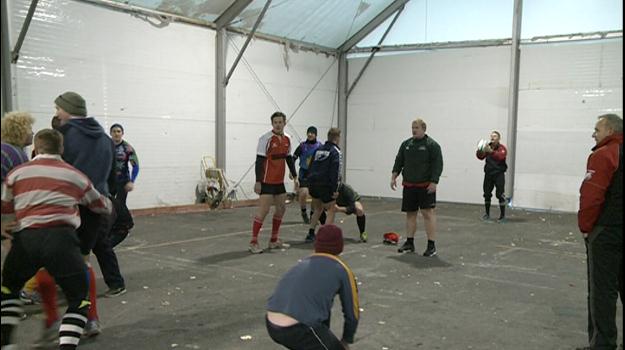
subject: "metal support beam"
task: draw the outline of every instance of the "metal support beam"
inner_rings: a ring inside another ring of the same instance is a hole
[[[423,51],[430,50],[470,48],[482,47],[505,46],[511,45],[512,38],[506,38],[502,39],[473,40],[465,41],[440,42],[417,44],[391,45],[386,46],[384,45],[352,48],[348,54],[354,54],[369,53],[374,50],[381,52]],[[620,30],[613,31],[593,32],[564,34],[544,36],[537,36],[532,38],[519,40],[521,46],[536,45],[555,43],[560,43],[601,40],[608,39],[623,39],[623,32]]]
[[[373,46],[371,47],[362,47],[354,48],[348,52],[351,54],[357,54],[368,53],[375,49],[380,52],[391,52],[414,51],[436,50],[443,49],[448,49],[469,48],[480,47],[501,46],[510,45],[511,41],[508,37],[508,39],[478,40],[467,41],[449,42],[428,43],[418,44],[408,44],[384,46],[384,45],[377,47]]]
[[[339,56],[338,79],[338,127],[341,131],[340,148],[342,152],[342,172],[341,174],[343,181],[346,181],[346,164],[348,150],[346,146],[347,134],[347,101],[348,97],[347,93],[348,75],[348,70],[347,53],[340,53]]]
[[[226,92],[225,77],[227,46],[227,35],[225,27],[216,31],[215,66],[215,155],[217,167],[226,171]]]
[[[273,0],[267,0],[266,4],[261,11],[251,31],[248,35],[246,40],[243,46],[239,52],[231,68],[226,76],[224,81],[224,85],[227,86],[232,75],[234,71],[245,51],[249,43],[253,37],[264,16],[272,1]]]
[[[341,45],[337,51],[342,52],[347,52],[359,42],[363,39],[381,24],[394,13],[400,8],[404,6],[409,0],[395,0],[385,9],[345,42]]]
[[[20,51],[27,32],[29,28],[31,21],[36,9],[39,0],[32,0],[20,32],[14,49],[11,54],[11,63],[17,63],[19,56]],[[4,1],[6,0],[1,0]]]
[[[508,121],[507,134],[508,154],[507,161],[508,167],[505,193],[506,193],[511,202],[514,195],[515,165],[516,157],[517,124],[518,120],[518,98],[519,82],[520,60],[520,40],[522,20],[522,14],[523,0],[514,0],[514,7],[511,51],[510,72],[509,94],[508,113]]]
[[[392,21],[388,27],[379,41],[376,47],[373,48],[371,53],[364,65],[351,85],[348,90],[347,94],[348,98],[366,70],[388,34],[393,27],[396,21],[403,11],[405,7],[403,5],[397,12],[394,17]]]
[[[184,23],[205,28],[216,29],[216,24],[213,22],[183,16],[144,8],[110,0],[73,0],[80,2],[109,9],[131,14],[136,13],[147,16],[166,17],[173,22]],[[258,39],[287,46],[294,49],[310,52],[321,53],[331,56],[336,56],[336,49],[303,41],[256,32],[255,37]],[[227,32],[244,35],[248,35],[250,31],[243,28],[228,27]]]
[[[229,6],[214,22],[218,30],[227,27],[253,0],[237,0]]]
[[[7,112],[13,110],[12,91],[12,79],[10,57],[9,39],[10,40],[9,30],[7,0],[0,0],[1,6],[1,35],[2,35],[0,43],[1,49],[0,56],[1,54],[1,93],[2,117]]]

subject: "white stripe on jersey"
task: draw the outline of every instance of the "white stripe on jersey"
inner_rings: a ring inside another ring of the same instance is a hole
[[[70,208],[75,206],[78,200],[73,197],[60,192],[41,190],[34,190],[18,195],[14,199],[14,207],[16,211],[23,209],[29,206],[40,205],[42,204],[64,206]]]
[[[269,131],[261,136],[258,143],[257,150],[257,155],[261,156],[266,157],[269,146],[270,141],[273,135],[273,131]]]
[[[73,184],[81,189],[85,189],[89,182],[88,178],[84,175],[75,170],[68,168],[46,165],[30,164],[25,166],[18,168],[7,178],[7,182],[12,186],[17,181],[31,178],[42,177],[57,180],[62,180],[73,183]]]
[[[16,232],[36,224],[45,224],[49,222],[56,221],[63,221],[77,229],[80,226],[81,222],[78,210],[77,210],[75,215],[61,215],[57,214],[45,215],[29,215],[18,221],[18,227],[13,231]]]

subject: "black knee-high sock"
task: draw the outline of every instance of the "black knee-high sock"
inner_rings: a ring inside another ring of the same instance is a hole
[[[12,333],[19,323],[23,312],[21,300],[14,295],[10,296],[3,294],[1,304],[1,345],[4,349],[5,346],[12,345],[11,339]]]
[[[365,232],[365,228],[366,218],[364,214],[362,216],[358,216],[356,217],[357,223],[360,233],[361,233]]]
[[[485,204],[485,212],[487,216],[490,216],[490,212],[491,202],[489,201],[485,201],[484,206]]]
[[[325,224],[327,217],[325,210],[324,211],[323,210],[319,219],[319,221],[321,225],[325,225]]]
[[[500,219],[505,217],[505,202],[504,204],[500,203],[499,205],[500,211]]]

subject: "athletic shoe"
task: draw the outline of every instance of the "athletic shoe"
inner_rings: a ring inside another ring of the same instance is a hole
[[[431,257],[437,255],[436,247],[435,246],[431,246],[426,249],[423,254],[424,257]]]
[[[125,287],[119,287],[115,288],[111,288],[105,293],[105,297],[116,297],[126,293],[127,291]]]
[[[307,243],[311,243],[315,241],[315,234],[313,233],[309,233],[305,238],[305,242]]]
[[[19,297],[22,302],[26,305],[39,304],[42,302],[40,294],[36,291],[28,292],[24,290],[20,290]]]
[[[301,215],[304,223],[306,224],[310,224],[310,219],[305,211],[301,212]]]
[[[489,215],[486,214],[482,216],[481,220],[484,221],[491,221],[491,219]]]
[[[507,222],[507,220],[504,216],[503,218],[499,218],[497,221],[497,223],[503,224]]]
[[[39,338],[32,346],[33,349],[50,349],[58,347],[59,341],[59,336],[60,320],[55,321],[50,327],[44,327],[41,335]]]
[[[368,239],[368,234],[365,232],[361,233],[360,234],[360,241],[364,243],[366,243]]]
[[[273,242],[269,242],[268,247],[268,249],[286,249],[291,246],[290,245],[282,242],[282,241],[278,239],[277,241]]]
[[[253,254],[259,254],[263,253],[263,249],[261,248],[260,247],[258,243],[250,243],[249,247],[249,251]]]
[[[99,321],[97,319],[93,320],[89,320],[86,324],[83,333],[82,337],[88,338],[95,337],[102,333],[101,328]]]
[[[415,247],[413,242],[406,241],[398,250],[399,253],[408,252],[413,252],[415,251]]]

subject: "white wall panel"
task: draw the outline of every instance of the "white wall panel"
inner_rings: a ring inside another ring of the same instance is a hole
[[[237,67],[228,86],[227,93],[227,174],[230,179],[241,182],[243,193],[239,193],[239,198],[245,198],[246,193],[251,199],[256,197],[253,192],[254,176],[254,168],[243,176],[255,161],[258,138],[263,134],[271,130],[270,115],[277,110],[284,112],[290,120],[285,131],[293,137],[293,152],[299,142],[305,140],[307,127],[314,124],[319,130],[318,139],[325,141],[327,130],[331,127],[333,112],[336,125],[335,101],[338,67],[334,57],[327,57],[322,54],[289,52],[286,61],[283,47],[259,40],[253,40],[244,55],[249,64],[249,68],[241,61]],[[230,67],[238,52],[234,47],[241,48],[245,38],[235,35],[230,37],[235,46],[228,45],[228,67]],[[292,190],[292,182],[285,175],[285,182],[288,191]],[[255,80],[254,75],[259,78],[267,92],[263,93],[263,87]],[[295,111],[308,94],[306,101]],[[316,88],[310,92],[318,81]]]
[[[126,129],[125,139],[136,148],[140,161],[140,172],[135,191],[129,195],[129,207],[136,208],[194,203],[194,187],[199,177],[199,161],[202,155],[214,153],[214,98],[214,35],[212,31],[186,25],[172,24],[163,28],[157,28],[140,19],[127,14],[73,1],[42,0],[39,6],[25,40],[16,74],[18,108],[33,112],[37,118],[36,128],[48,127],[50,118],[54,112],[54,98],[66,90],[78,91],[87,100],[89,116],[93,116],[107,129],[114,123],[121,123]],[[11,2],[12,36],[15,40],[30,1],[16,0]]]
[[[350,97],[348,131],[348,181],[365,194],[400,197],[400,192],[392,192],[388,187],[390,172],[399,143],[410,136],[410,120],[419,115],[428,122],[428,131],[442,146],[445,166],[439,189],[439,200],[481,203],[482,163],[476,160],[473,153],[476,140],[488,135],[489,129],[501,130],[506,144],[509,66],[509,47],[433,51],[376,57]],[[613,112],[622,115],[622,39],[590,42],[523,46],[521,60],[515,191],[513,205],[521,207],[568,211],[577,211],[579,185],[584,174],[586,159],[594,142],[591,137],[597,115]],[[364,61],[360,58],[350,60],[350,80],[354,79]]]
[[[200,162],[203,155],[214,156],[215,147],[214,126],[214,62],[215,32],[209,29],[174,23],[160,29],[132,15],[78,2],[63,0],[41,0],[25,41],[15,75],[18,108],[32,112],[37,119],[36,129],[47,127],[54,112],[54,98],[66,90],[77,91],[87,99],[89,115],[93,116],[107,129],[114,123],[121,123],[126,129],[126,139],[137,149],[141,165],[141,171],[134,191],[129,197],[129,207],[134,208],[191,204],[195,199],[195,187],[200,179]],[[269,116],[275,109],[242,62],[233,76],[227,91],[227,177],[237,181],[253,162],[258,137],[270,129]],[[312,53],[289,53],[285,67],[283,46],[253,40],[244,56],[282,110],[289,116],[335,59]],[[302,137],[310,124],[318,125],[321,134],[326,132],[331,120],[336,89],[336,67],[333,67],[299,111],[291,123]],[[12,41],[16,40],[30,2],[26,0],[9,0]],[[243,181],[246,192],[253,195],[253,170]],[[237,53],[229,46],[228,69]],[[241,48],[243,39],[235,35],[232,40]]]
[[[474,203],[482,202],[483,163],[476,159],[474,152],[477,141],[488,136],[492,129],[502,130],[504,144],[506,140],[507,96],[509,49],[501,47],[435,51],[376,57],[354,90],[348,101],[347,180],[360,192],[367,195],[401,197],[401,190],[394,192],[389,188],[391,171],[400,143],[411,136],[411,121],[417,117],[423,118],[428,124],[427,133],[441,144],[444,160],[444,169],[438,190],[438,200]],[[365,60],[361,58],[349,60],[350,81],[354,78]]]
[[[622,117],[622,39],[594,42],[525,46],[521,52],[517,162],[514,204],[522,207],[574,211],[578,209],[578,190],[585,172],[586,159],[595,143],[591,137],[597,116],[607,113],[616,113]]]

